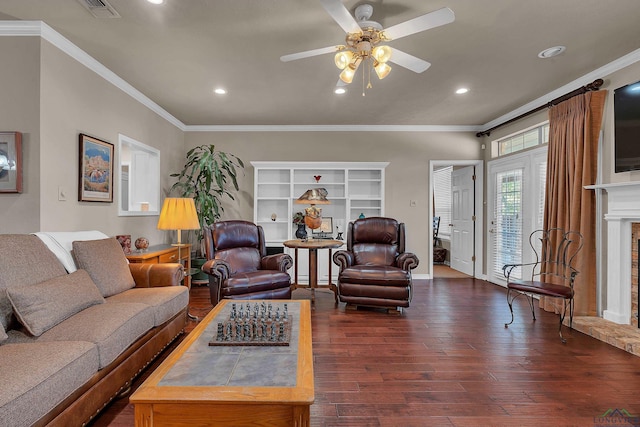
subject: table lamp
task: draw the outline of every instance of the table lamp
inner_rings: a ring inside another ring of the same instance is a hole
[[[180,247],[183,246],[181,239],[181,230],[190,230],[199,229],[200,225],[197,214],[193,198],[165,198],[158,222],[157,228],[161,230],[177,230],[177,243],[172,245]]]
[[[306,225],[313,230],[318,229],[322,223],[322,209],[315,206],[319,204],[330,204],[330,201],[326,199],[328,193],[325,188],[317,188],[308,190],[293,202],[297,204],[309,204],[310,207],[305,208],[305,216],[304,220]]]

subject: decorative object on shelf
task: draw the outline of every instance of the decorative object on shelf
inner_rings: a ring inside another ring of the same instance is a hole
[[[316,229],[312,230],[312,234],[316,237],[320,239],[332,239],[333,235],[333,221],[332,217],[321,217],[321,226]]]
[[[114,153],[114,145],[112,144],[84,134],[79,134],[80,171],[79,176],[79,184],[78,201],[102,202],[113,203],[113,175]]]
[[[359,217],[357,218],[361,219],[364,219],[365,217],[364,213],[360,213]]]
[[[181,172],[169,175],[178,179],[169,191],[178,190],[180,197],[192,197],[194,202],[199,224],[197,236],[199,253],[204,253],[202,242],[204,236],[202,231],[204,227],[212,224],[219,219],[224,210],[222,203],[225,196],[235,200],[232,190],[239,191],[237,180],[238,170],[244,170],[244,163],[235,155],[215,150],[215,146],[211,144],[198,146],[188,151],[186,162]]]
[[[336,232],[337,234],[336,239],[339,240],[343,240],[343,235],[342,226],[340,225],[336,225]]]
[[[21,132],[0,132],[0,193],[22,193],[22,161]]]
[[[319,183],[321,178],[321,175],[314,175],[314,180],[315,178],[316,183]]]
[[[123,249],[124,253],[128,255],[131,254],[131,235],[116,235],[116,238],[118,242],[119,242]]]
[[[303,240],[307,238],[307,236],[306,227],[304,223],[300,223],[302,224],[297,224],[297,228],[295,232],[295,236],[298,238]]]
[[[310,206],[305,209],[305,215],[304,219],[305,223],[312,231],[320,227],[322,223],[322,209],[315,206],[318,204],[330,204],[331,202],[325,198],[329,192],[324,188],[316,188],[308,190],[301,196],[295,200],[295,204],[310,204]]]
[[[307,234],[305,226],[305,221],[304,215],[302,212],[298,211],[298,212],[294,213],[293,218],[292,220],[293,224],[297,226],[297,228],[295,232],[295,236],[300,239],[305,239],[307,238]]]
[[[135,246],[137,250],[142,252],[147,250],[149,246],[149,240],[145,237],[138,237],[135,242]]]
[[[274,221],[276,221],[277,217],[276,213],[273,213],[271,216],[271,220]]]

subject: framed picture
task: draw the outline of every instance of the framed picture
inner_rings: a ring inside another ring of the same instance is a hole
[[[319,235],[323,237],[328,237],[332,236],[333,232],[332,217],[322,217],[322,221],[320,227],[316,229],[312,230],[312,234],[317,235]]]
[[[83,134],[79,134],[79,192],[78,201],[103,202],[113,203],[113,178],[114,156],[114,145],[90,136]]]
[[[22,193],[22,159],[21,136],[21,132],[0,132],[0,193]]]

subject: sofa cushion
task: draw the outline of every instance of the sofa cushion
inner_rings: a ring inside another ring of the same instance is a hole
[[[5,330],[9,330],[13,312],[11,304],[6,294],[6,288],[11,286],[30,285],[56,277],[66,275],[66,271],[62,265],[40,239],[33,235],[21,234],[0,234],[0,322]]]
[[[0,425],[18,427],[32,425],[90,379],[98,371],[98,352],[95,345],[87,342],[72,341],[68,342],[9,344],[0,346],[0,415]]]
[[[152,307],[154,315],[154,326],[159,326],[170,319],[188,306],[189,298],[188,288],[184,286],[170,286],[166,287],[142,288],[134,288],[108,298],[106,303],[123,302],[142,303]]]
[[[47,247],[51,250],[63,265],[68,272],[71,273],[77,270],[75,262],[72,255],[72,241],[96,240],[108,238],[108,236],[100,231],[91,230],[89,231],[57,232],[38,232],[34,234],[44,242]]]
[[[97,345],[101,369],[112,362],[125,350],[154,326],[154,313],[151,306],[139,303],[115,303],[100,304],[92,306],[78,313],[55,326],[37,338],[37,342],[52,341],[66,341],[77,340],[91,342]]]
[[[115,238],[110,238],[106,239],[85,241],[75,241],[72,243],[73,251],[76,262],[78,268],[87,270],[87,271],[104,297],[110,296],[125,291],[134,287],[135,283],[130,271],[126,257],[121,246]]]
[[[0,342],[5,341],[8,337],[4,328],[0,322]]]
[[[104,303],[104,299],[86,271],[78,270],[73,273],[53,278],[37,284],[26,286],[15,286],[7,288],[7,293],[19,322],[33,335],[37,336],[71,316],[95,304]]]

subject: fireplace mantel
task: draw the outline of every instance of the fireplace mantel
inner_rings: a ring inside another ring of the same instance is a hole
[[[634,222],[640,222],[640,182],[626,182],[622,183],[602,184],[584,187],[593,190],[604,189],[608,195],[608,207],[607,212],[604,216],[607,223],[607,309],[603,311],[603,318],[619,324],[631,324],[631,268],[632,264],[631,255],[632,246],[631,237],[632,233],[630,225]]]

